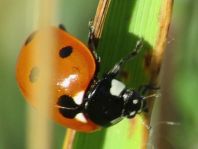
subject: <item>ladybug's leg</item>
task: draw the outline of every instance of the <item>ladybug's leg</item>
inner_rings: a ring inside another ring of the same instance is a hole
[[[147,92],[152,91],[157,91],[161,88],[158,86],[153,85],[155,84],[144,84],[146,85],[141,85],[138,89],[138,91],[141,95],[145,95]]]
[[[96,39],[94,33],[93,21],[91,20],[90,20],[88,25],[89,29],[88,38],[88,46],[91,51],[93,54],[98,64],[99,62],[100,64],[100,58],[97,54],[96,49]]]
[[[141,37],[140,40],[137,41],[135,48],[124,57],[121,59],[119,59],[121,60],[114,65],[114,67],[106,74],[110,74],[115,76],[118,75],[119,71],[120,72],[121,67],[131,59],[135,57],[139,52],[140,50],[143,46],[143,40]]]
[[[58,25],[59,29],[60,29],[66,32],[67,32],[67,30],[63,24],[60,24]]]
[[[161,94],[157,92],[160,88],[161,87],[157,87],[153,84],[149,84],[145,85],[141,85],[138,89],[138,93],[143,96],[145,97],[143,97],[144,101],[144,104],[146,104],[142,107],[144,107],[143,110],[144,112],[148,112],[148,108],[149,109],[147,105],[147,100],[145,99],[152,98],[158,98]],[[154,91],[154,93],[153,94],[145,95],[150,91]]]

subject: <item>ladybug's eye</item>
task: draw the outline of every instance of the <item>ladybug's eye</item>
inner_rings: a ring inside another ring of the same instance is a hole
[[[65,58],[71,55],[72,51],[73,51],[73,47],[71,46],[65,46],[67,47],[63,47],[59,52],[59,56],[62,58]]]

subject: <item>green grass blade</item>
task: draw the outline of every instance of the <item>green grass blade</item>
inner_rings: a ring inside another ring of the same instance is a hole
[[[100,70],[100,76],[107,71],[122,57],[134,47],[136,41],[141,37],[145,38],[146,43],[144,47],[144,51],[139,54],[136,59],[129,62],[127,66],[123,68],[123,77],[121,74],[120,79],[125,82],[128,86],[132,88],[136,88],[140,85],[147,83],[150,79],[148,74],[145,73],[144,63],[144,59],[145,53],[147,53],[151,50],[158,48],[161,50],[158,54],[162,56],[164,44],[166,38],[168,27],[170,14],[166,17],[162,18],[164,13],[170,13],[170,8],[173,1],[167,0],[162,1],[160,0],[149,0],[151,1],[143,0],[126,0],[122,1],[112,0],[109,9],[104,26],[101,39],[97,50],[102,59]],[[122,148],[126,149],[131,148],[146,148],[147,142],[148,133],[145,127],[142,123],[142,118],[139,116],[135,117],[137,118],[130,121],[126,119],[121,122],[113,127],[96,132],[91,134],[77,133],[74,139],[73,146],[74,149],[118,149]],[[166,21],[162,21],[164,18]]]

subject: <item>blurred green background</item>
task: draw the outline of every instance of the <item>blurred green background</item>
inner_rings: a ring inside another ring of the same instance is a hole
[[[197,47],[198,23],[198,1],[188,0],[179,0],[174,2],[173,16],[170,30],[169,39],[170,42],[167,47],[164,60],[161,78],[162,100],[157,101],[157,110],[156,111],[161,118],[156,122],[157,125],[161,121],[171,121],[180,123],[180,125],[159,125],[159,127],[155,127],[151,137],[155,137],[157,142],[151,144],[151,147],[171,149],[197,149],[198,147],[197,139],[198,133],[198,117],[196,113],[198,101],[196,94],[198,87],[198,53],[196,49]],[[15,1],[9,0],[1,0],[0,3],[0,149],[22,149],[26,148],[25,144],[26,138],[26,110],[28,106],[21,95],[17,86],[15,79],[15,65],[17,56],[21,47],[29,33],[32,33],[32,26],[34,18],[34,13],[35,9],[34,2],[30,0],[19,0]],[[57,11],[56,22],[64,23],[68,31],[85,42],[87,41],[87,36],[88,30],[87,26],[89,19],[94,17],[95,12],[98,0],[86,0],[82,1],[76,0],[71,1],[67,0],[59,0],[59,6]],[[64,128],[58,125],[54,124],[53,148],[61,148],[65,130]]]
[[[26,113],[29,106],[25,101],[22,96],[20,92],[16,83],[15,76],[15,66],[18,53],[25,40],[29,34],[33,31],[32,27],[34,23],[32,22],[35,20],[35,16],[34,12],[38,9],[35,1],[29,0],[19,0],[15,1],[11,0],[1,0],[0,3],[0,85],[0,149],[25,149],[26,147],[25,140],[26,142]],[[81,2],[78,0],[59,0],[58,3],[57,15],[54,19],[55,25],[62,23],[66,26],[67,30],[82,40],[86,43],[87,39],[88,29],[88,21],[94,17],[98,1],[96,0],[85,0]],[[65,128],[61,126],[54,124],[53,147],[51,148],[61,148],[65,132]]]
[[[197,48],[198,34],[198,1],[190,0],[179,0],[175,1],[174,5],[172,21],[170,29],[169,38],[169,43],[167,47],[164,59],[164,63],[162,73],[162,99],[159,112],[161,121],[171,121],[176,123],[173,125],[161,125],[157,137],[158,141],[158,145],[164,148],[183,149],[198,149],[198,118],[197,111],[198,99],[196,94],[198,87],[198,52]]]

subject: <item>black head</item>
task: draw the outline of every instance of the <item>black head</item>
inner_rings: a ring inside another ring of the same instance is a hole
[[[125,102],[124,109],[124,116],[126,116],[128,118],[132,118],[138,113],[142,113],[140,112],[145,111],[146,107],[146,99],[145,101],[143,96],[139,96],[141,95],[137,92],[133,90],[127,89],[129,90],[126,90],[122,96]]]

